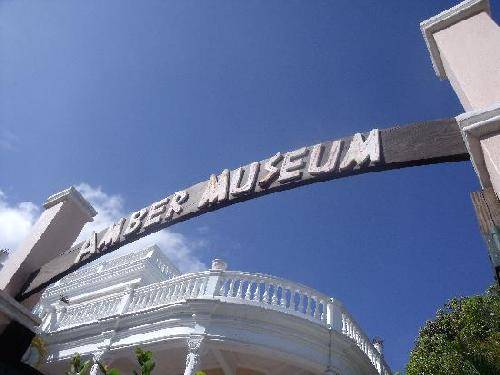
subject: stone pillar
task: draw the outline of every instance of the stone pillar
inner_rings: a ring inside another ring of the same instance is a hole
[[[188,352],[186,359],[186,367],[183,375],[195,375],[196,372],[199,371],[199,368],[201,360],[201,350],[203,342],[203,337],[199,336],[194,336],[196,337],[191,337],[187,340]]]
[[[343,305],[338,301],[331,297],[327,306],[327,325],[335,331],[342,333],[343,325],[342,310],[343,312]]]
[[[43,205],[45,209],[33,227],[29,235],[21,244],[18,249],[10,254],[0,274],[0,288],[12,296],[17,295],[32,273],[37,270],[43,265],[70,247],[79,234],[85,223],[92,221],[96,212],[73,186],[49,197]]]
[[[222,279],[221,277],[223,273],[227,268],[227,263],[220,259],[213,259],[211,268],[210,272],[203,297],[204,298],[212,298],[218,295],[219,289],[221,287],[220,283]]]
[[[467,0],[421,23],[421,28],[428,47],[436,74],[442,79],[448,79],[466,111],[476,110],[489,107],[496,103],[500,103],[500,57],[500,29],[490,16],[490,6],[488,0]]]
[[[488,0],[468,0],[421,23],[421,28],[428,47],[436,74],[443,79],[449,79],[466,112],[458,116],[457,120],[483,190],[492,186],[499,197],[500,195],[500,27],[490,18],[490,5]]]

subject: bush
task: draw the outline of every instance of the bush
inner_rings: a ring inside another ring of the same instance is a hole
[[[500,290],[497,285],[489,289],[484,295],[452,299],[443,308],[438,311],[435,319],[426,323],[419,333],[415,346],[410,355],[410,359],[406,369],[408,375],[421,375],[425,374],[440,375],[468,375],[485,374],[489,375],[500,374]]]

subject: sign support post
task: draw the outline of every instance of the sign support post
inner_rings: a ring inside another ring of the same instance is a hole
[[[500,28],[491,17],[489,0],[467,0],[421,23],[421,29],[428,48],[436,75],[441,79],[448,79],[466,112],[456,117],[460,129],[476,173],[484,190],[471,194],[483,236],[487,242],[497,281],[500,283],[498,275],[499,259],[498,241],[494,241],[498,234],[499,223],[487,219],[486,213],[496,211],[500,205],[498,198],[500,193]]]

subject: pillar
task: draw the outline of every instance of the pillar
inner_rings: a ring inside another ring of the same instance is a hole
[[[421,29],[429,50],[433,66],[438,77],[449,80],[465,110],[457,119],[459,125],[475,169],[483,189],[493,186],[497,194],[500,195],[500,28],[490,16],[490,5],[488,0],[467,0],[421,23]]]
[[[500,128],[500,28],[491,17],[489,0],[467,0],[421,23],[421,29],[431,56],[432,63],[439,78],[449,80],[465,111],[456,118],[473,165],[480,182],[482,190],[472,197],[477,211],[484,205],[478,205],[478,200],[473,199],[492,190],[497,197],[488,201],[488,210],[500,211]],[[500,232],[500,227],[494,225],[485,232],[490,254],[499,284],[500,263],[492,259],[500,259],[500,248],[496,245],[492,247],[494,237]],[[481,228],[486,226],[482,223],[482,214],[478,215]]]
[[[434,69],[439,78],[449,80],[466,111],[476,110],[486,108],[496,103],[500,103],[500,69],[500,29],[490,16],[490,6],[488,0],[467,0],[421,23],[421,29],[428,47]]]
[[[73,186],[67,189],[49,197],[43,206],[44,210],[28,235],[17,249],[9,255],[0,274],[0,288],[12,296],[17,295],[32,273],[36,271],[43,265],[69,248],[78,236],[85,223],[92,221],[97,212],[92,207]]]
[[[194,336],[187,339],[188,352],[186,358],[186,367],[183,375],[194,375],[199,370],[201,359],[201,352],[203,341],[203,336]]]

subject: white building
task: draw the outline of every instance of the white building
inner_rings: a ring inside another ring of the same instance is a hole
[[[85,358],[94,358],[128,373],[137,368],[133,347],[139,347],[153,351],[156,363],[155,374],[193,374],[197,370],[204,370],[208,375],[231,374],[245,375],[256,374],[390,374],[391,371],[383,359],[381,343],[372,343],[341,303],[311,288],[274,276],[227,270],[224,262],[215,259],[210,270],[196,273],[181,274],[155,245],[144,250],[83,268],[65,277],[45,290],[35,312],[43,321],[39,334],[44,342],[47,353],[46,359],[38,361],[38,351],[31,347],[24,359],[31,364],[39,362],[38,367],[45,374],[62,374],[67,369],[70,357],[77,352]]]

